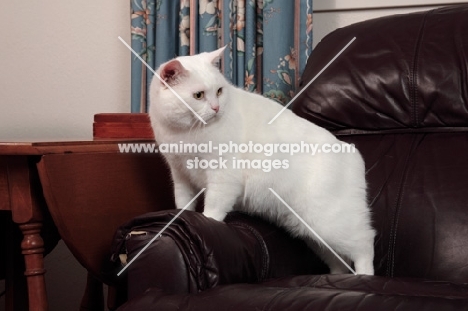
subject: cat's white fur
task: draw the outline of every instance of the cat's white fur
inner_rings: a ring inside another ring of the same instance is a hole
[[[183,208],[202,188],[206,188],[204,214],[222,222],[227,213],[235,209],[258,215],[286,228],[293,235],[303,238],[322,258],[329,266],[332,273],[348,273],[347,268],[326,249],[318,245],[316,237],[267,189],[272,188],[338,253],[349,261],[353,261],[357,274],[373,274],[374,238],[375,233],[371,226],[370,213],[366,200],[366,187],[364,162],[357,150],[356,153],[336,153],[298,154],[294,155],[278,154],[268,157],[262,154],[227,154],[222,157],[231,161],[232,157],[239,159],[280,159],[289,161],[289,169],[273,169],[267,173],[260,169],[234,169],[229,164],[227,169],[188,169],[186,161],[197,157],[201,159],[219,159],[218,153],[182,154],[164,154],[173,175],[176,204],[178,208]],[[328,131],[286,110],[269,126],[268,122],[283,108],[279,104],[262,96],[244,91],[229,84],[215,65],[223,53],[224,48],[216,51],[193,56],[179,57],[164,64],[157,70],[160,75],[206,122],[205,126],[157,77],[153,79],[150,90],[150,117],[157,143],[206,143],[211,140],[214,145],[231,141],[237,143],[297,143],[301,141],[318,144],[342,143]],[[204,91],[203,99],[195,99],[194,94]]]

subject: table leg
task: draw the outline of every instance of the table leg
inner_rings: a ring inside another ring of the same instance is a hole
[[[25,262],[25,274],[28,286],[29,310],[32,311],[46,311],[48,307],[44,274],[45,273],[43,257],[44,251],[44,244],[40,235],[40,231],[42,227],[42,223],[37,222],[33,223],[22,224],[19,226],[22,232],[24,237],[21,243],[21,247]]]
[[[24,156],[9,156],[2,159],[6,161],[7,165],[8,186],[10,199],[10,206],[13,222],[17,224],[22,232],[23,238],[21,245],[21,251],[24,257],[25,269],[28,290],[29,306],[29,311],[44,311],[48,310],[48,306],[44,274],[45,274],[43,255],[44,255],[44,243],[40,234],[43,220],[41,208],[43,202],[40,184],[35,167],[35,159]]]
[[[6,287],[5,302],[5,311],[28,311],[27,286],[26,280],[24,276],[25,267],[24,266],[24,258],[22,254],[20,245],[22,239],[22,235],[17,225],[12,222],[10,215],[4,213],[0,230],[5,229],[5,247],[7,256],[6,259],[6,274],[5,283]]]

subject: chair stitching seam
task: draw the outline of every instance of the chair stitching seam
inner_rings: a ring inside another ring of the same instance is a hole
[[[432,11],[429,11],[424,14],[423,18],[418,34],[418,36],[414,51],[414,53],[411,70],[410,81],[410,100],[412,108],[411,112],[413,116],[413,126],[418,128],[419,124],[418,97],[417,95],[418,93],[418,68],[420,56],[421,47],[422,45],[427,18]]]
[[[235,221],[231,222],[229,222],[229,225],[236,225],[247,229],[252,233],[259,243],[261,247],[262,251],[262,269],[260,277],[260,281],[266,278],[269,268],[269,252],[265,242],[260,233],[255,229],[251,226],[241,222]]]
[[[396,240],[400,214],[401,210],[401,204],[402,198],[405,192],[405,188],[407,180],[408,174],[408,167],[411,156],[413,152],[416,141],[417,136],[414,136],[410,146],[410,149],[405,160],[400,181],[400,186],[395,200],[394,207],[395,211],[392,220],[392,229],[390,233],[389,251],[388,252],[389,258],[387,262],[387,275],[393,278],[394,274],[395,254],[396,244]]]

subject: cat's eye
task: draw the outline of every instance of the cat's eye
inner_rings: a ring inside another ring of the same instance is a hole
[[[219,88],[217,92],[217,96],[219,97],[222,93],[223,89],[222,91],[222,88]]]
[[[204,91],[199,91],[201,92],[194,93],[193,96],[195,99],[200,100],[204,98]]]

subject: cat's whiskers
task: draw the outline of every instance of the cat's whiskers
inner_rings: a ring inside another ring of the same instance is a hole
[[[196,128],[197,124],[197,121],[194,121],[189,129],[188,133],[188,137],[191,137],[193,132],[194,128]]]
[[[199,126],[198,130],[196,134],[198,135],[202,135],[205,136],[201,133],[203,133],[203,131],[205,128],[207,124],[208,123],[204,124],[200,122],[198,122]],[[197,138],[198,140],[198,137]]]
[[[194,119],[194,121],[192,125],[189,130],[189,136],[191,136],[196,142],[198,138],[197,136],[200,135],[200,129],[206,125],[197,119]]]

